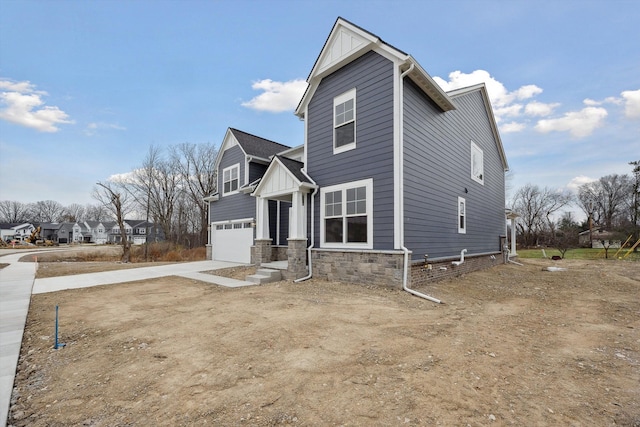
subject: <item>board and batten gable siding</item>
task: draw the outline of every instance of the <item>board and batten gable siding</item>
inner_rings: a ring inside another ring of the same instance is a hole
[[[307,118],[307,172],[319,186],[323,187],[365,179],[373,178],[373,248],[377,250],[393,249],[394,240],[393,175],[393,63],[379,54],[371,51],[324,78],[318,87],[308,107]],[[333,101],[335,97],[356,87],[356,149],[333,155]],[[315,246],[320,247],[320,192],[318,192],[315,207]]]
[[[235,164],[239,164],[239,186],[245,185],[245,157],[243,152],[239,146],[237,145],[225,150],[219,164],[217,180],[218,180],[219,200],[210,203],[211,214],[210,218],[212,222],[248,218],[255,218],[256,202],[254,198],[247,194],[239,193],[227,196],[223,196],[223,170],[226,168]]]
[[[457,110],[442,112],[410,80],[404,79],[404,234],[405,246],[412,251],[412,260],[423,260],[426,253],[431,258],[458,256],[462,249],[467,249],[469,254],[500,251],[499,237],[505,233],[505,201],[504,168],[490,124],[481,93],[476,91],[455,97]],[[484,186],[471,178],[471,140],[483,150],[484,176]],[[466,234],[458,234],[458,196],[466,199]]]

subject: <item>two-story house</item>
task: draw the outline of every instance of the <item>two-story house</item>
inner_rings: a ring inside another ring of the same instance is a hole
[[[505,235],[505,175],[508,165],[485,86],[481,84],[445,93],[413,57],[348,21],[338,18],[307,79],[308,87],[294,114],[304,121],[304,144],[294,149],[232,129],[227,132],[216,161],[219,191],[210,197],[210,256],[215,259],[262,264],[276,259],[288,261],[289,278],[298,279],[310,275],[337,280],[394,285],[423,282],[444,275],[457,274],[501,262]]]

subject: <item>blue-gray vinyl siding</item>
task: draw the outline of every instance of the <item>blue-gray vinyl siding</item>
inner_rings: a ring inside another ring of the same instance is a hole
[[[288,202],[280,201],[280,220],[279,239],[280,245],[286,246],[288,243],[287,238],[288,240],[289,226],[289,210],[292,205]]]
[[[405,79],[404,84],[404,233],[405,246],[413,252],[412,259],[423,259],[426,253],[431,258],[459,255],[462,249],[468,249],[468,255],[500,250],[499,237],[505,233],[505,206],[504,169],[480,90],[455,97],[457,110],[442,113],[410,80]],[[471,179],[471,140],[482,149],[484,161],[484,186]],[[466,201],[467,225],[465,234],[458,234],[458,197],[463,197]]]
[[[221,190],[219,200],[210,203],[211,220],[212,222],[250,218],[256,219],[256,199],[248,194],[240,193],[227,196],[222,196]],[[219,166],[218,175],[218,188],[223,189],[223,170],[238,163],[240,167],[239,180],[239,185],[242,186],[255,181],[257,179],[262,177],[267,168],[266,165],[253,162],[249,162],[249,181],[245,183],[245,157],[243,152],[239,146],[234,146],[223,153]],[[269,201],[269,221],[270,235],[274,244],[276,244],[277,225],[278,221],[277,212],[277,201]],[[280,236],[282,244],[287,245],[286,239],[288,232],[288,223],[283,221],[288,221],[288,209],[284,214],[281,212]],[[290,206],[290,204],[281,204]]]
[[[248,183],[252,183],[258,179],[263,177],[268,167],[268,165],[260,164],[261,163],[250,162],[249,165],[249,179]]]
[[[218,178],[219,200],[210,203],[210,218],[212,222],[245,218],[255,218],[256,203],[255,198],[243,193],[239,193],[228,196],[222,196],[223,182],[223,170],[235,164],[239,164],[240,168],[239,179],[239,186],[245,185],[245,159],[244,154],[240,147],[236,145],[225,151],[222,155],[218,170]]]
[[[308,106],[307,121],[307,171],[320,187],[335,185],[363,179],[373,178],[373,241],[374,249],[393,249],[394,232],[393,183],[393,63],[375,52],[369,52],[323,79]],[[333,99],[337,96],[356,87],[356,149],[333,155]],[[315,201],[315,247],[320,245],[319,227],[320,215],[319,191]]]

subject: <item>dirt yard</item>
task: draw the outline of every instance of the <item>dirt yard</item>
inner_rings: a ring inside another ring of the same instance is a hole
[[[312,280],[298,284],[284,282],[256,287],[228,289],[176,277],[33,296],[24,338],[9,423],[16,426],[164,426],[217,425],[384,426],[395,425],[640,426],[640,263],[609,261],[525,261],[526,266],[506,265],[417,289],[442,299],[446,304],[438,305],[401,291]],[[60,305],[60,340],[66,347],[53,350],[55,306]],[[565,267],[568,271],[542,271],[548,265]]]

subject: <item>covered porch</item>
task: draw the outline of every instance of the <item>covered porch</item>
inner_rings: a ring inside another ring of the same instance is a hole
[[[256,198],[256,235],[252,262],[259,267],[270,267],[282,270],[286,267],[286,279],[293,280],[303,277],[307,274],[307,209],[308,195],[317,188],[316,184],[302,171],[303,163],[280,156],[275,156],[264,175],[251,194]],[[273,244],[274,240],[270,232],[270,201],[286,202],[289,207],[287,229],[287,242],[286,257],[280,256],[274,256],[274,250],[278,250]]]

